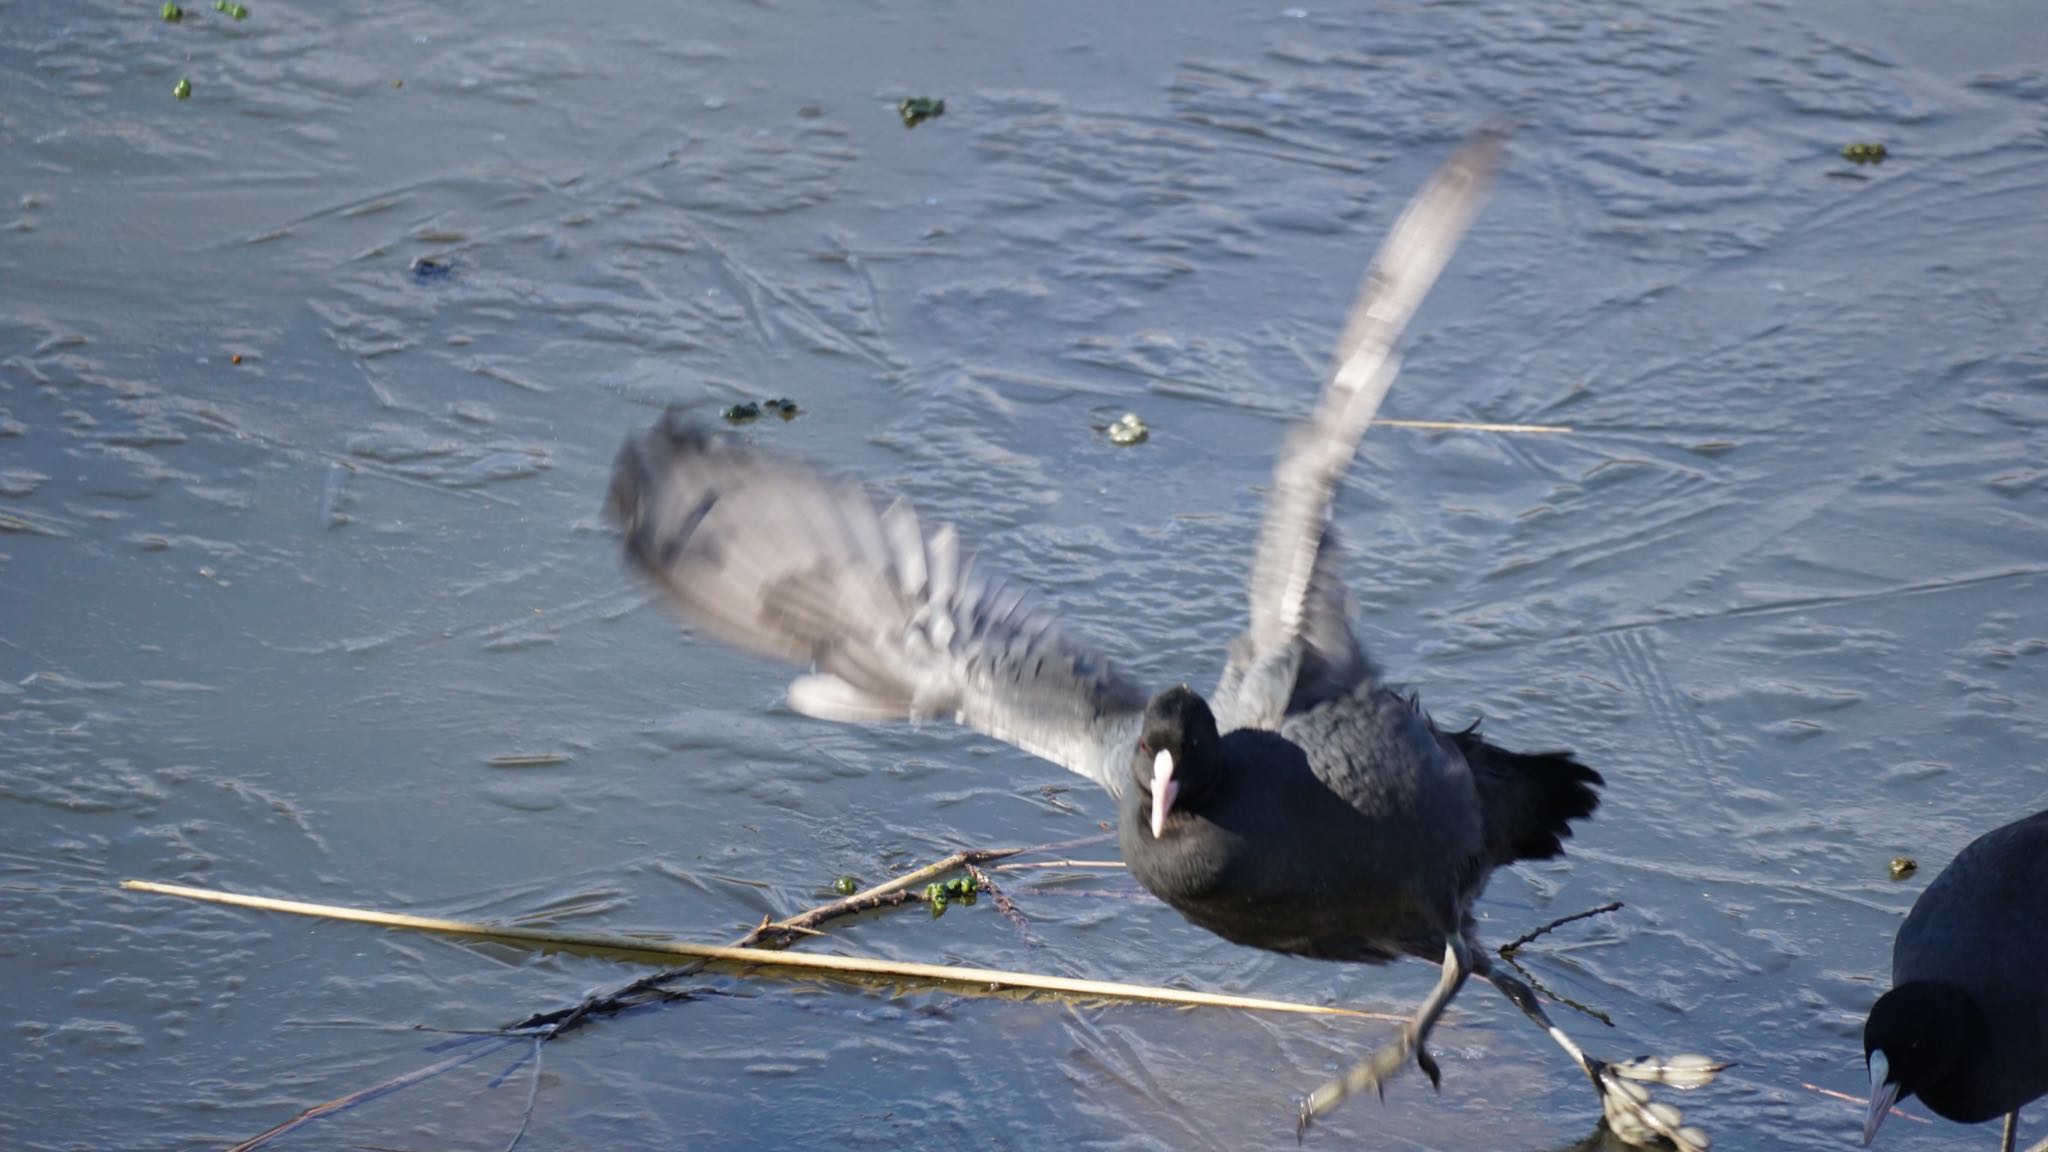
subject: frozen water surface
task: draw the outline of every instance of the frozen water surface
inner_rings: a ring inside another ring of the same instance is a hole
[[[1522,955],[1544,986],[1612,1017],[1573,1025],[1603,1052],[1702,1050],[1742,1065],[1684,1103],[1725,1149],[1848,1147],[1861,1111],[1805,1086],[1861,1093],[1860,1018],[1887,980],[1891,935],[1917,890],[1962,844],[2048,794],[2048,14],[2019,0],[1936,9],[1905,3],[992,4],[251,2],[239,23],[195,1],[175,26],[138,0],[0,2],[0,982],[0,1144],[26,1150],[220,1147],[438,1058],[414,1026],[485,1029],[631,979],[645,969],[121,894],[129,876],[432,914],[729,939],[754,921],[816,903],[840,872],[874,880],[958,846],[1044,843],[1092,833],[1111,805],[1061,770],[949,727],[838,729],[780,706],[786,671],[689,638],[621,567],[598,511],[613,450],[663,406],[791,397],[805,412],[741,434],[910,495],[1064,604],[1075,626],[1156,683],[1211,680],[1236,623],[1259,491],[1286,419],[1304,412],[1365,261],[1402,202],[1471,127],[1503,114],[1523,124],[1498,193],[1415,324],[1387,416],[1571,425],[1565,436],[1375,431],[1339,512],[1370,643],[1446,723],[1480,714],[1507,744],[1575,747],[1610,780],[1605,806],[1562,861],[1498,875],[1484,910],[1492,939],[1616,898],[1624,912],[1562,929]],[[526,1148],[1291,1148],[1294,1098],[1384,1039],[1386,1026],[722,976],[715,997],[601,1023],[547,1049]],[[1433,972],[1333,966],[1241,950],[1191,928],[1120,875],[1012,874],[1028,938],[983,903],[933,922],[915,910],[844,925],[810,947],[1406,1010]],[[1545,1152],[1594,1130],[1593,1094],[1504,1001],[1472,994],[1441,1030],[1442,1095],[1411,1074],[1311,1133],[1310,1147]],[[280,1137],[275,1148],[503,1148],[533,1084],[511,1050]],[[1952,1127],[1893,1121],[1888,1149],[1951,1147]],[[1151,440],[1118,449],[1094,428],[1138,410]],[[942,96],[946,114],[906,132],[894,102]],[[1884,165],[1844,163],[1850,141],[1884,142]]]

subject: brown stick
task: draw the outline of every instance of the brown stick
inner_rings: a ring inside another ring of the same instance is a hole
[[[766,920],[736,940],[733,947],[786,948],[821,922],[914,900],[908,890],[970,864],[981,864],[1003,859],[1034,849],[959,850],[938,861],[875,886],[776,922]],[[534,1014],[508,1027],[514,1029],[547,1028],[550,1040],[583,1025],[593,1016],[611,1015],[672,983],[699,974],[709,961],[698,960],[640,978],[607,993],[597,995],[569,1008]]]
[[[690,956],[702,962],[720,962],[766,968],[796,968],[814,971],[926,981],[991,991],[1044,991],[1089,998],[1235,1008],[1290,1013],[1399,1021],[1404,1017],[1304,1003],[1001,970],[885,960],[871,957],[833,956],[750,947],[725,947],[588,932],[503,926],[237,894],[190,887],[131,880],[123,882],[122,888],[258,909],[438,933],[606,951]]]
[[[1814,1093],[1852,1104],[1860,1108],[1867,1106],[1867,1101],[1861,1097],[1826,1088],[1807,1082],[1801,1081],[1799,1086]],[[1889,1109],[1889,1115],[1922,1124],[1932,1124],[1927,1118],[1903,1111],[1896,1107]]]
[[[870,888],[775,922],[765,921],[736,940],[733,947],[786,948],[817,925],[831,919],[904,903],[916,898],[908,890],[964,866],[1004,859],[1030,849],[959,850],[940,860]],[[552,1038],[581,1025],[591,1014],[611,1014],[631,1005],[644,995],[701,972],[707,962],[701,960],[638,979],[610,993],[599,995],[569,1009],[537,1014],[516,1024],[512,1028],[550,1027]]]
[[[823,921],[883,906],[885,898],[962,869],[970,869],[1029,851],[1026,847],[1005,849],[957,851],[931,864],[868,889],[779,921],[763,924],[740,939],[734,947],[785,947],[797,937],[793,929],[810,928]],[[901,898],[886,903],[902,903]]]
[[[665,1001],[692,997],[689,991],[666,991],[663,986],[701,971],[708,961],[699,960],[685,966],[657,973],[566,1009],[536,1014],[506,1028],[498,1044],[431,1064],[309,1108],[294,1117],[233,1147],[229,1152],[250,1152],[277,1137],[322,1117],[409,1086],[531,1036],[542,1042],[561,1037],[597,1016],[613,1014],[654,995]],[[739,939],[736,944],[770,943],[770,938],[779,934],[785,945],[826,920],[912,899],[907,889],[957,867],[977,866],[1025,852],[1069,851],[1114,840],[1113,831],[1030,848],[956,853],[940,861],[867,890],[778,921],[765,921]],[[1000,909],[1008,899],[990,884]],[[1381,1015],[1337,1009],[1334,1014],[1377,1016]],[[156,886],[132,881],[123,887],[146,889]]]
[[[1014,925],[1027,942],[1042,947],[1044,942],[1031,933],[1028,922],[1008,896],[995,882],[988,872],[978,865],[967,865],[967,870],[974,879],[978,888],[989,893],[1000,913]]]

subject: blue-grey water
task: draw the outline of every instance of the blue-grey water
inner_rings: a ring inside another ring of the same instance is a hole
[[[1727,1149],[1852,1147],[1863,1088],[1861,1017],[1888,980],[1890,937],[1918,889],[1969,839],[2048,798],[2048,18],[2038,3],[1244,3],[623,3],[251,0],[241,22],[195,0],[175,26],[144,0],[0,1],[0,1066],[0,1147],[40,1150],[226,1147],[320,1103],[434,1062],[428,1028],[488,1028],[632,979],[646,968],[122,894],[130,877],[424,913],[728,941],[753,922],[815,904],[840,872],[872,881],[953,849],[1084,837],[1114,812],[1078,777],[951,726],[857,730],[799,719],[778,702],[788,671],[691,638],[621,566],[599,508],[614,447],[663,408],[789,396],[804,414],[742,435],[909,495],[1063,604],[1075,628],[1155,682],[1212,680],[1233,629],[1262,485],[1286,420],[1304,413],[1365,262],[1402,202],[1471,127],[1503,115],[1521,124],[1500,189],[1414,326],[1388,417],[1569,425],[1567,435],[1374,431],[1339,510],[1368,642],[1446,723],[1481,715],[1503,743],[1576,748],[1609,779],[1605,805],[1560,861],[1500,872],[1483,911],[1493,940],[1612,899],[1625,911],[1563,929],[1523,953],[1544,986],[1611,1015],[1613,1028],[1558,1010],[1594,1052],[1706,1051],[1742,1066],[1679,1103]],[[718,975],[702,981],[731,994],[597,1024],[545,1050],[526,1148],[1291,1148],[1294,1098],[1391,1035],[1387,1024],[998,999]],[[1029,937],[989,906],[870,917],[804,947],[1407,1010],[1434,974],[1289,960],[1230,946],[1186,924],[1119,873],[1007,873]],[[1439,1036],[1442,1094],[1411,1073],[1312,1132],[1308,1148],[1552,1151],[1594,1131],[1593,1094],[1548,1041],[1483,986],[1466,990]],[[537,1083],[509,1051],[291,1132],[273,1148],[500,1149]],[[1994,1134],[1894,1118],[1885,1148],[1989,1147]],[[1151,441],[1119,449],[1095,429],[1131,409]],[[906,132],[896,100],[944,97],[945,116]],[[1884,165],[1845,163],[1854,141],[1884,142]]]

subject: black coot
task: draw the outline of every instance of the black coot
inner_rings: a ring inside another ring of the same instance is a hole
[[[2002,1150],[2013,1152],[2020,1108],[2048,1093],[2048,810],[1991,831],[1969,844],[1921,894],[1897,934],[1893,955],[1893,987],[1873,1005],[1863,1036],[1872,1092],[1862,1140],[1869,1144],[1894,1102],[1917,1095],[1933,1113],[1963,1124],[2005,1117]],[[2046,1139],[2029,1152],[2048,1152]]]
[[[1118,799],[1123,853],[1139,881],[1194,922],[1241,944],[1300,955],[1377,963],[1407,955],[1442,961],[1442,980],[1397,1042],[1304,1104],[1303,1123],[1350,1093],[1378,1084],[1413,1059],[1437,1079],[1423,1041],[1466,977],[1488,979],[1569,1051],[1598,1087],[1611,1123],[1631,1140],[1662,1134],[1686,1149],[1704,1148],[1707,1138],[1629,1079],[1702,1083],[1716,1068],[1699,1058],[1610,1065],[1588,1058],[1548,1020],[1527,985],[1490,967],[1470,912],[1495,867],[1558,854],[1571,821],[1593,812],[1602,778],[1564,753],[1511,754],[1469,732],[1444,732],[1379,676],[1351,629],[1329,521],[1332,497],[1397,370],[1392,345],[1471,220],[1502,144],[1490,133],[1466,145],[1407,209],[1374,262],[1340,345],[1340,363],[1309,422],[1293,431],[1280,458],[1251,567],[1249,629],[1235,640],[1212,706],[1183,686],[1151,697],[1114,666],[1064,635],[1046,604],[963,549],[949,526],[926,527],[905,502],[878,508],[861,487],[754,454],[670,417],[620,451],[608,500],[632,560],[692,618],[730,642],[814,667],[790,685],[789,702],[806,715],[855,723],[946,715],[1096,780]]]

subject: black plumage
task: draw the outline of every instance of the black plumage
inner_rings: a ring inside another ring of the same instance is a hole
[[[1932,1111],[1958,1123],[1978,1123],[2005,1116],[2002,1149],[2011,1152],[2016,1142],[2019,1109],[2048,1093],[2048,810],[1990,831],[1968,845],[1923,891],[1895,937],[1892,987],[1873,1006],[1864,1029],[1864,1046],[1872,1093],[1862,1141],[1868,1145],[1894,1102],[1916,1096]],[[2048,1152],[2046,1139],[2031,1152]]]
[[[1122,797],[1120,844],[1134,876],[1192,921],[1240,944],[1317,958],[1382,963],[1405,956],[1437,961],[1452,936],[1471,931],[1470,907],[1494,869],[1521,859],[1546,859],[1559,855],[1571,821],[1593,813],[1602,778],[1564,753],[1517,754],[1482,741],[1474,730],[1443,733],[1416,704],[1369,676],[1345,691],[1285,718],[1276,732],[1244,728],[1219,736],[1207,703],[1184,686],[1162,693],[1149,704],[1132,786]],[[1154,833],[1156,757],[1170,756],[1175,790],[1166,818]]]
[[[1601,777],[1564,753],[1513,754],[1472,731],[1444,732],[1381,679],[1352,630],[1329,515],[1336,489],[1398,368],[1392,346],[1472,219],[1502,143],[1489,133],[1463,148],[1404,212],[1371,267],[1314,416],[1291,432],[1277,464],[1251,566],[1248,628],[1230,644],[1224,676],[1208,702],[1183,686],[1150,697],[1121,671],[1066,636],[1045,602],[966,552],[948,526],[926,526],[903,501],[878,508],[861,487],[754,454],[670,417],[621,448],[608,501],[632,560],[688,614],[731,643],[814,666],[790,686],[790,703],[805,714],[847,722],[949,716],[1096,780],[1118,800],[1122,849],[1137,879],[1192,921],[1240,944],[1307,956],[1374,963],[1411,955],[1443,962],[1443,978],[1399,1040],[1303,1105],[1303,1122],[1351,1092],[1380,1083],[1412,1060],[1438,1078],[1424,1041],[1444,1006],[1469,975],[1490,980],[1572,1054],[1600,1092],[1609,1120],[1629,1140],[1662,1134],[1686,1149],[1704,1149],[1707,1137],[1632,1082],[1703,1083],[1718,1067],[1697,1058],[1610,1065],[1587,1057],[1549,1021],[1527,985],[1490,967],[1470,912],[1494,868],[1557,855],[1573,821],[1594,811]]]

